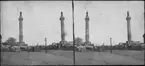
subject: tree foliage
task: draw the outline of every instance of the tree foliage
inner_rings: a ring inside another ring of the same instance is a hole
[[[13,37],[9,37],[4,43],[8,45],[9,45],[13,46],[17,44],[16,39]]]
[[[78,45],[83,44],[83,39],[79,37],[78,36],[75,40],[77,46]]]

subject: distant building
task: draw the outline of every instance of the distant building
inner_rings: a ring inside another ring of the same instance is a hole
[[[57,45],[57,43],[55,42],[53,42],[52,45]]]
[[[68,41],[67,44],[73,45],[73,41]]]
[[[132,43],[139,44],[140,44],[140,41],[132,41]]]
[[[119,42],[121,43],[117,44],[123,46],[127,44],[128,43],[123,42]]]

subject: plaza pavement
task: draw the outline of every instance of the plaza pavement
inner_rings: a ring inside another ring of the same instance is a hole
[[[54,51],[52,52],[48,51],[48,53],[40,52],[30,52],[28,55],[28,52],[4,52],[3,57],[5,62],[9,62],[10,65],[73,65],[73,52],[71,51],[67,51],[57,50],[59,51]],[[118,55],[116,54],[112,54],[108,52],[76,52],[76,65],[143,65],[144,63],[144,61],[135,59],[131,57]],[[7,55],[8,57],[5,56]],[[29,58],[28,56],[29,54]]]

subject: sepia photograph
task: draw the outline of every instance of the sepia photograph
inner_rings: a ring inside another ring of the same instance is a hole
[[[9,65],[63,65],[103,65],[145,65],[144,51],[145,49],[145,27],[144,14],[145,16],[144,7],[144,1],[105,1],[83,0],[71,0],[57,1],[50,0],[46,1],[0,1],[0,30],[1,64],[2,66]]]

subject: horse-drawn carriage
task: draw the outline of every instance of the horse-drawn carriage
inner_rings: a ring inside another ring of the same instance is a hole
[[[28,49],[28,47],[26,46],[9,46],[8,49],[10,52],[14,52],[27,51]]]
[[[77,45],[79,46],[75,46],[79,52],[88,51],[94,51],[95,50],[95,46],[91,45]]]
[[[83,45],[85,46],[80,45],[80,46],[75,47],[77,48],[79,52],[90,51],[96,51],[101,52],[105,51],[105,48],[101,46],[96,46],[90,45],[92,46],[88,45]]]

